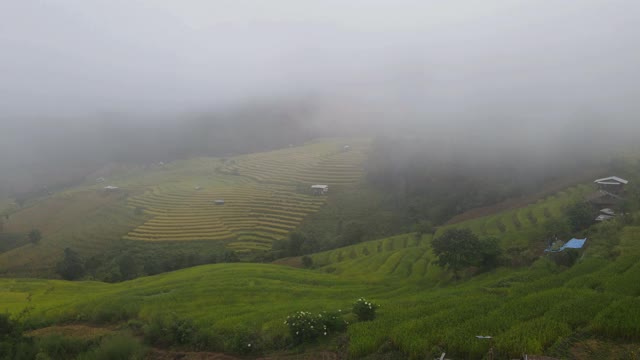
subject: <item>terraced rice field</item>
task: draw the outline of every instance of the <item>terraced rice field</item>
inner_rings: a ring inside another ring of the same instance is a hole
[[[195,240],[228,241],[228,247],[240,252],[270,249],[273,241],[283,239],[302,222],[306,216],[318,210],[326,200],[326,196],[313,196],[308,189],[313,184],[328,184],[332,193],[359,181],[363,172],[362,166],[368,142],[364,141],[350,141],[351,151],[342,150],[343,141],[333,140],[269,152],[240,156],[222,161],[215,168],[211,168],[209,176],[196,184],[192,182],[174,182],[153,187],[142,194],[128,200],[129,207],[141,209],[151,217],[148,221],[127,234],[126,239],[146,241],[191,241]],[[214,200],[224,200],[224,205],[216,205]]]
[[[504,211],[491,215],[441,227],[435,235],[439,235],[448,228],[468,228],[480,236],[493,236],[502,240],[505,247],[512,245],[527,245],[529,241],[537,238],[543,244],[543,232],[546,220],[561,218],[564,209],[575,202],[583,200],[585,195],[593,191],[593,186],[589,184],[581,184],[567,189],[522,208]]]
[[[362,163],[367,143],[362,142],[350,143],[353,148],[349,151],[342,151],[340,143],[332,142],[316,143],[302,147],[298,147],[263,153],[252,154],[235,158],[226,162],[220,171],[224,173],[245,177],[261,183],[288,185],[295,184],[306,184],[349,185],[359,180],[362,174]]]

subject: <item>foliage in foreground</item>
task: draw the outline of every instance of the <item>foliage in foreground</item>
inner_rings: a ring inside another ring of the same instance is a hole
[[[370,302],[363,298],[360,298],[353,304],[352,311],[357,317],[359,321],[370,321],[375,319],[376,315],[376,309],[380,306],[371,302]]]
[[[323,273],[329,266],[320,267],[320,271],[256,264],[222,264],[203,266],[117,284],[36,280],[0,279],[0,302],[13,314],[23,312],[27,298],[33,309],[25,319],[25,325],[34,328],[67,321],[119,323],[129,320],[147,336],[149,343],[203,350],[245,353],[267,352],[286,348],[295,341],[284,319],[295,307],[316,315],[327,309],[345,308],[363,294],[381,305],[372,321],[354,322],[348,327],[349,355],[356,358],[372,354],[387,343],[412,358],[423,358],[441,350],[455,358],[481,358],[488,350],[488,343],[477,339],[476,335],[493,335],[497,354],[504,358],[537,353],[547,353],[572,341],[576,334],[604,339],[640,341],[638,302],[640,269],[638,262],[640,228],[614,221],[597,225],[588,230],[590,245],[572,267],[561,266],[546,256],[529,267],[516,270],[503,268],[481,274],[452,286],[447,274],[439,270],[428,239],[420,241],[413,236],[396,237],[393,241],[359,244],[352,249],[357,256],[347,256],[334,266],[341,266],[339,272]],[[176,316],[163,317],[169,307]]]

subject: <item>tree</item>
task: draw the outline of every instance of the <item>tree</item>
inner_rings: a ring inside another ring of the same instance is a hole
[[[357,222],[351,221],[344,225],[342,236],[343,245],[351,245],[359,243],[363,240],[365,233],[363,224]]]
[[[59,275],[63,278],[67,280],[75,280],[80,278],[85,275],[85,270],[84,263],[78,253],[67,247],[64,251],[64,257],[62,261],[57,264],[57,271]]]
[[[567,210],[567,215],[568,221],[571,227],[571,230],[575,232],[583,230],[589,227],[593,223],[594,215],[593,211],[589,204],[582,202],[578,202],[570,206]]]
[[[303,256],[301,260],[302,260],[302,263],[305,268],[309,268],[313,265],[313,261],[311,257],[307,256]]]
[[[434,228],[432,223],[426,220],[422,220],[414,224],[414,230],[416,233],[417,238],[421,238],[423,234],[430,234],[434,232]]]
[[[294,256],[302,254],[302,249],[303,245],[307,238],[302,234],[298,232],[294,232],[290,234],[289,239],[287,246],[287,252],[288,256]]]
[[[223,254],[223,261],[226,263],[239,262],[240,260],[237,255],[234,251],[228,250],[230,251],[225,251]]]
[[[39,243],[42,238],[41,232],[39,230],[35,229],[34,229],[29,232],[28,237],[30,242],[35,245]]]
[[[459,279],[458,272],[466,267],[478,264],[482,261],[482,245],[480,240],[470,229],[450,229],[445,231],[442,235],[432,241],[432,248],[435,254],[438,258],[438,262],[440,266],[447,267],[454,272],[456,279]]]
[[[125,254],[117,259],[117,265],[121,275],[122,280],[128,280],[136,277],[137,273],[137,265],[133,257],[129,254]]]
[[[490,269],[498,266],[501,260],[502,250],[498,239],[494,237],[488,237],[480,239],[480,244],[482,260],[480,265],[486,269]]]

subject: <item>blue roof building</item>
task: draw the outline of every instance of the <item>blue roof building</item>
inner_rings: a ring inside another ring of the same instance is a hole
[[[568,241],[562,246],[558,249],[556,250],[552,250],[551,247],[545,249],[545,252],[560,252],[566,249],[582,249],[584,246],[587,239],[588,238],[580,239],[572,238],[572,239]]]
[[[569,249],[579,249],[583,248],[585,243],[587,239],[579,239],[573,238],[570,240],[561,247],[560,250]]]

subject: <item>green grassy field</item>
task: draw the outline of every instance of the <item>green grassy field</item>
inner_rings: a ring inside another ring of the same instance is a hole
[[[44,236],[38,245],[28,244],[0,254],[0,273],[46,276],[61,256],[64,248],[71,247],[86,258],[132,241],[150,243],[165,242],[210,241],[240,253],[270,249],[273,241],[283,239],[309,215],[317,211],[326,202],[326,196],[311,196],[309,186],[318,183],[330,185],[330,194],[339,193],[358,181],[362,174],[362,166],[369,144],[367,139],[325,139],[298,146],[269,152],[225,158],[197,158],[169,163],[143,166],[121,166],[114,168],[104,183],[89,182],[42,198],[30,200],[24,208],[11,212],[9,219],[4,221],[4,232],[25,237],[31,229],[39,229]],[[102,189],[107,185],[119,186],[118,191],[106,192]],[[225,204],[221,206],[214,205],[215,199],[225,199]],[[342,146],[348,142],[352,151],[343,151]]]
[[[569,269],[559,267],[547,258],[541,258],[530,267],[517,270],[499,269],[456,284],[449,274],[435,265],[429,249],[430,237],[417,238],[411,234],[364,243],[312,256],[318,270],[309,270],[262,264],[223,264],[203,266],[116,284],[46,280],[0,279],[0,309],[16,314],[30,308],[25,320],[34,327],[67,322],[119,322],[134,318],[149,323],[155,318],[172,316],[193,321],[203,336],[214,339],[247,339],[255,344],[255,351],[269,351],[289,335],[283,321],[289,313],[301,310],[318,312],[349,308],[354,300],[363,296],[381,305],[378,318],[371,322],[351,324],[348,330],[350,356],[355,358],[374,353],[387,341],[412,358],[421,358],[433,352],[444,351],[456,358],[479,358],[488,350],[488,344],[477,339],[474,335],[493,335],[497,352],[505,356],[518,356],[523,353],[560,353],[568,351],[568,343],[578,335],[606,340],[640,341],[640,287],[637,282],[640,272],[638,261],[640,226],[621,227],[612,223],[597,226],[589,249],[576,265]],[[209,345],[220,351],[237,351],[232,342],[210,340]],[[614,260],[601,251],[606,248],[618,254]]]
[[[411,359],[423,359],[444,351],[452,358],[482,358],[491,344],[474,336],[491,335],[499,358],[513,358],[525,353],[571,357],[574,345],[588,338],[609,344],[640,342],[640,263],[640,229],[638,217],[626,224],[616,221],[596,225],[588,231],[589,245],[572,268],[561,267],[542,253],[544,222],[562,217],[562,209],[592,190],[581,184],[523,208],[503,212],[437,229],[435,235],[406,234],[362,243],[312,255],[313,269],[301,269],[269,264],[226,264],[206,265],[114,284],[36,279],[0,279],[0,311],[6,311],[35,329],[57,324],[91,324],[128,327],[141,332],[159,321],[187,321],[195,326],[190,336],[200,349],[246,354],[248,342],[254,354],[281,350],[292,344],[284,319],[295,311],[348,311],[355,300],[363,296],[381,306],[375,321],[354,323],[352,314],[344,317],[352,322],[347,331],[349,357],[356,358],[395,348]],[[42,199],[11,215],[6,225],[13,234],[40,228],[45,236],[39,245],[31,244],[0,254],[0,265],[33,270],[53,263],[63,247],[71,246],[86,254],[103,251],[117,242],[151,243],[156,242],[206,240],[241,250],[269,247],[266,239],[276,239],[322,204],[323,199],[303,194],[309,184],[329,173],[324,166],[348,168],[336,183],[326,182],[335,190],[357,181],[355,166],[366,145],[352,142],[353,152],[340,152],[338,140],[304,146],[272,152],[271,158],[290,157],[279,166],[264,159],[270,153],[227,159],[198,159],[123,171],[108,181],[124,190],[111,193],[100,191],[103,185],[89,184]],[[504,249],[521,248],[539,259],[525,266],[498,269],[485,273],[466,272],[461,281],[455,281],[451,273],[438,266],[430,248],[431,239],[449,227],[466,227],[483,236],[498,236]],[[212,199],[223,197],[229,202],[220,208],[210,204]],[[304,170],[318,166],[317,174]],[[319,346],[336,346],[328,341]]]
[[[494,236],[502,240],[503,247],[516,246],[520,245],[527,246],[536,238],[540,239],[540,246],[544,246],[543,231],[545,221],[561,217],[564,209],[573,203],[583,200],[586,195],[593,191],[593,186],[589,184],[582,184],[567,189],[522,208],[502,212],[452,225],[439,228],[436,237],[448,228],[457,227],[465,227],[470,229],[475,233],[481,236]]]

